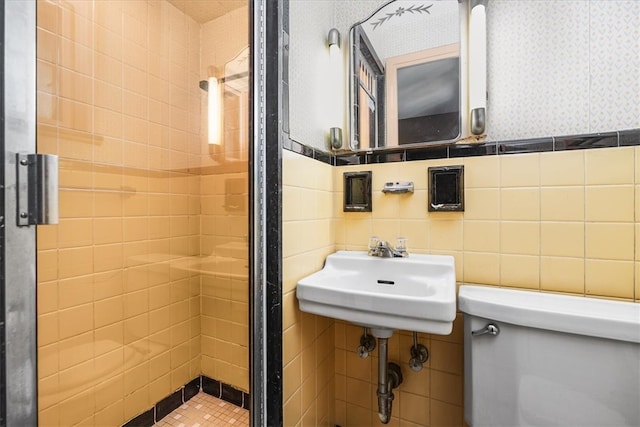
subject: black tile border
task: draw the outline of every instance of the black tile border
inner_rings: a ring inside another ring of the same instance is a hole
[[[155,406],[156,414],[156,418],[158,421],[162,419],[168,415],[183,404],[183,392],[184,388],[179,390],[164,398],[159,402]]]
[[[619,138],[618,143],[619,141],[619,146],[631,146],[640,145],[640,132],[637,128],[632,130],[623,130],[618,132]]]
[[[554,151],[571,150],[583,149],[604,148],[619,147],[618,138],[618,132],[609,132],[607,133],[602,133],[583,135],[578,135],[558,137],[554,138]]]
[[[184,400],[185,402],[189,400],[196,395],[197,395],[201,388],[201,377],[198,377],[190,382],[184,386]]]
[[[154,418],[154,411],[155,407],[137,416],[123,425],[123,427],[150,427],[155,423]]]
[[[483,156],[494,155],[498,154],[497,147],[497,143],[493,142],[486,142],[488,143],[470,144],[458,144],[449,146],[448,154],[448,158],[472,157],[479,156]]]
[[[249,409],[249,401],[250,395],[247,393],[234,387],[233,386],[205,376],[201,376],[202,382],[202,391],[208,394],[245,409]]]
[[[185,403],[201,391],[239,407],[249,410],[250,395],[234,387],[203,375],[197,377],[186,384],[182,387],[156,403],[153,407],[125,423],[122,427],[150,427],[165,417],[184,403]]]
[[[243,392],[227,384],[223,383],[221,388],[222,393],[221,394],[221,399],[231,403],[241,408],[243,404]]]
[[[640,128],[607,132],[576,135],[555,136],[527,139],[522,139],[476,143],[461,143],[449,145],[435,145],[415,149],[393,150],[382,152],[352,152],[341,154],[330,153],[310,147],[304,145],[285,137],[283,145],[284,149],[312,158],[333,166],[363,165],[396,162],[497,155],[550,152],[604,148],[640,146]]]
[[[541,138],[522,140],[502,142],[497,143],[497,154],[520,154],[524,153],[547,152],[554,150],[554,139],[550,137],[548,138]]]
[[[217,398],[221,398],[221,384],[219,381],[209,378],[205,376],[202,376],[202,391]]]

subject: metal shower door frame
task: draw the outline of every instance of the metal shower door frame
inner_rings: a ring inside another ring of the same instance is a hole
[[[18,153],[36,153],[36,0],[5,0],[2,5],[3,45],[3,86],[2,107],[3,183],[2,187],[4,208],[0,225],[3,231],[2,246],[2,292],[4,296],[3,316],[4,324],[3,345],[4,357],[2,393],[2,425],[17,426],[37,426],[37,367],[36,350],[37,340],[36,283],[36,226],[19,226],[17,208],[16,158]]]

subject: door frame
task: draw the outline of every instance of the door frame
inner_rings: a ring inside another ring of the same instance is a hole
[[[16,153],[35,153],[36,145],[36,0],[5,0],[3,4],[3,60],[2,69],[3,83],[2,110],[3,180],[4,221],[0,225],[4,232],[2,240],[3,262],[2,289],[4,293],[4,328],[3,341],[4,357],[3,400],[4,425],[37,426],[37,366],[36,349],[37,341],[36,280],[36,226],[17,226]]]

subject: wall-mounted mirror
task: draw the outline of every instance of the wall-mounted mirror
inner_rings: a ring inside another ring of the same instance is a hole
[[[450,0],[393,0],[380,7],[364,20],[353,25],[349,34],[349,102],[350,148],[354,150],[385,149],[456,141],[470,135],[468,116],[469,97],[467,73],[467,25],[468,5],[466,1]]]
[[[361,0],[357,1],[331,0],[312,2],[305,0],[289,0],[289,36],[286,43],[288,104],[290,137],[294,140],[317,149],[330,150],[330,130],[334,126],[342,126],[344,138],[340,148],[365,151],[415,147],[423,145],[457,141],[473,135],[484,135],[484,107],[486,100],[484,5],[487,0]],[[333,27],[341,33],[342,63],[340,67],[345,84],[338,84],[332,79],[335,63],[330,56],[328,34]],[[478,81],[481,95],[474,104],[471,94],[474,81]],[[474,22],[482,22],[472,39],[471,28]],[[336,124],[335,111],[340,111],[341,123]],[[475,117],[473,131],[470,117]],[[475,12],[481,19],[472,19]],[[475,42],[481,49],[472,48]]]

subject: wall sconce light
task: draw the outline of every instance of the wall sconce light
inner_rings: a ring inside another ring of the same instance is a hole
[[[487,71],[486,62],[486,0],[471,0],[471,9],[469,27],[469,97],[470,119],[470,129],[472,134],[477,135],[481,135],[486,130],[486,75]]]
[[[329,140],[329,144],[332,149],[341,149],[343,142],[342,135],[343,115],[343,97],[344,95],[343,86],[341,44],[341,37],[340,33],[335,27],[328,32],[327,43],[329,50],[330,71],[331,77],[330,83],[332,96],[332,104],[335,103],[333,108],[327,113],[330,119]]]
[[[199,82],[200,88],[208,92],[208,144],[213,145],[220,145],[222,141],[222,106],[220,81],[215,77],[211,77],[207,80],[203,80]]]
[[[327,43],[329,47],[330,51],[330,55],[331,53],[332,52],[339,52],[340,48],[341,40],[340,32],[335,28],[333,28],[329,31],[328,36]]]

